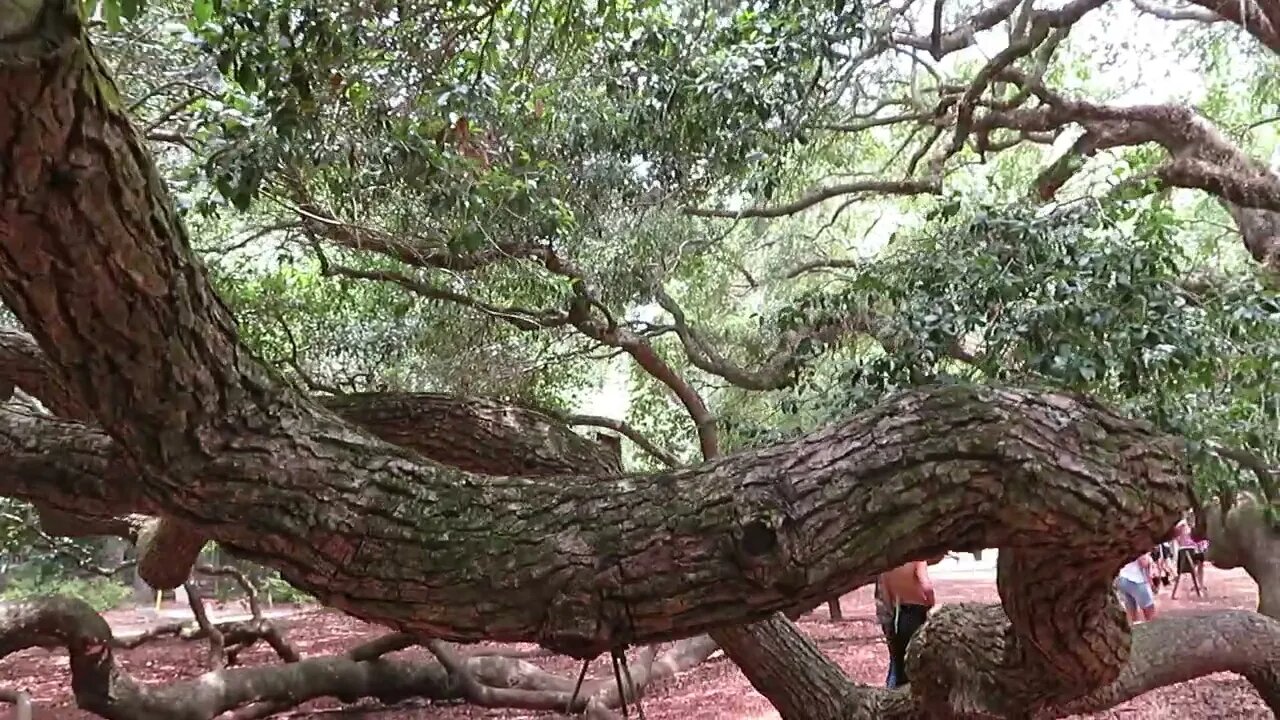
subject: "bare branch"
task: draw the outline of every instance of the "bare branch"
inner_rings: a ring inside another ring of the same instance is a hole
[[[425,298],[446,301],[473,308],[493,318],[507,322],[522,330],[561,327],[570,323],[568,314],[560,310],[538,310],[515,307],[504,307],[485,302],[459,293],[435,286],[405,273],[393,270],[365,270],[326,263],[322,267],[322,274],[326,275],[395,283]]]
[[[458,252],[451,250],[443,239],[410,238],[402,236],[393,236],[383,231],[357,225],[339,220],[312,202],[304,202],[297,205],[285,204],[297,213],[306,232],[315,237],[349,249],[376,252],[416,267],[433,268],[461,271],[473,270],[500,262],[516,259],[542,259],[549,250],[545,244],[529,241],[513,241],[497,243],[487,249],[468,252]]]
[[[211,670],[222,670],[226,665],[226,654],[223,634],[210,620],[198,587],[193,582],[186,582],[183,586],[187,596],[189,605],[197,625],[208,641],[208,662]]]
[[[958,27],[938,34],[936,43],[933,37],[904,34],[893,34],[893,42],[906,45],[930,52],[936,59],[973,45],[976,34],[994,27],[1009,17],[1023,0],[999,0],[994,5],[976,13]]]
[[[851,316],[827,321],[808,328],[783,332],[774,351],[758,370],[749,371],[725,358],[687,320],[683,311],[673,298],[655,284],[654,294],[658,304],[672,316],[675,330],[691,363],[703,371],[722,377],[734,385],[751,390],[774,390],[789,386],[795,380],[794,373],[798,361],[796,355],[798,347],[806,340],[831,342],[845,334],[868,331],[865,319]]]
[[[12,720],[33,720],[33,709],[30,696],[26,691],[19,691],[0,689],[0,702],[10,704],[14,706],[14,715]]]
[[[931,120],[933,116],[929,113],[914,112],[916,113],[904,113],[888,116],[870,117],[845,123],[827,124],[816,125],[815,128],[834,132],[855,133],[864,131],[872,128],[911,122],[921,122]]]
[[[1170,21],[1191,21],[1209,24],[1219,22],[1227,22],[1226,18],[1210,10],[1203,8],[1167,8],[1145,0],[1132,0],[1135,7],[1141,12],[1162,19]]]
[[[1248,33],[1272,51],[1280,54],[1280,5],[1273,0],[1188,0],[1189,2],[1234,24]]]
[[[192,568],[197,573],[208,576],[217,576],[230,577],[244,592],[252,618],[259,621],[263,618],[259,599],[258,589],[243,572],[233,566],[213,566],[201,563]]]
[[[575,414],[560,416],[567,425],[584,425],[608,428],[626,437],[647,453],[669,467],[675,467],[681,464],[671,453],[660,448],[631,425],[623,421],[600,416]]]
[[[699,208],[684,208],[683,213],[694,217],[739,219],[744,218],[776,218],[795,214],[829,199],[851,194],[874,194],[911,195],[942,192],[937,179],[915,180],[891,180],[869,179],[833,185],[816,190],[792,202],[783,205],[746,208],[738,210]]]

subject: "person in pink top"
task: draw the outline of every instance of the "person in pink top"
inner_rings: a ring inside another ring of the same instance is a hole
[[[1205,554],[1208,544],[1207,539],[1195,536],[1189,512],[1179,522],[1175,528],[1173,541],[1177,557],[1176,561],[1179,572],[1182,572],[1181,559],[1183,555],[1187,556],[1192,564],[1192,571],[1200,588],[1205,588],[1204,576]]]

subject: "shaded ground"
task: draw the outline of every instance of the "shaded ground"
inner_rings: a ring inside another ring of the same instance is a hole
[[[774,720],[778,717],[763,698],[756,694],[733,664],[718,655],[704,665],[657,688],[643,704],[649,720]],[[1245,681],[1225,673],[1166,688],[1091,718],[1150,720],[1179,717],[1261,720],[1273,717]],[[859,683],[883,684],[888,659],[875,622],[870,587],[843,597],[844,622],[832,623],[824,607],[801,620],[800,626]],[[34,649],[0,660],[0,687],[29,690],[37,704],[35,720],[86,720],[96,717],[75,709],[70,692],[66,653]],[[373,703],[359,707],[340,708],[335,701],[314,702],[286,717],[315,720],[437,718],[441,720],[551,718],[551,714],[520,711],[493,711],[464,706],[445,707],[413,702],[386,709]],[[304,655],[339,652],[385,631],[331,611],[309,609],[276,621],[288,626],[289,638]],[[119,663],[136,678],[149,683],[195,675],[203,671],[204,645],[167,641],[120,653]],[[1179,600],[1171,601],[1167,589],[1159,595],[1160,612],[1194,613],[1221,607],[1256,607],[1256,587],[1242,571],[1225,572],[1209,568],[1207,598],[1196,598],[1189,588],[1179,590]],[[940,602],[995,601],[993,578],[986,564],[982,567],[943,566],[935,574]],[[156,619],[149,612],[117,611],[106,615],[118,634],[136,633]],[[256,649],[242,656],[245,664],[276,662],[266,649]],[[537,662],[570,674],[576,669],[557,658]],[[608,663],[601,661],[593,671],[605,675]],[[422,651],[409,650],[402,655],[426,657]],[[236,614],[232,607],[219,614]]]

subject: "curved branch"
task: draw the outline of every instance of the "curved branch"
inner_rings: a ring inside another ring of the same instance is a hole
[[[960,24],[957,28],[943,32],[935,33],[936,37],[907,34],[896,34],[892,37],[894,42],[930,52],[936,59],[974,45],[976,34],[994,27],[1011,16],[1023,0],[998,0],[995,4],[978,12]]]
[[[1046,104],[1033,109],[995,110],[986,113],[974,123],[987,129],[1002,128],[1033,132],[1059,129],[1075,122],[1086,129],[1065,157],[1052,164],[1039,178],[1037,190],[1043,199],[1051,198],[1066,180],[1082,167],[1085,159],[1104,149],[1148,143],[1160,144],[1170,155],[1170,160],[1155,172],[1165,184],[1204,190],[1220,198],[1235,219],[1247,249],[1257,261],[1267,267],[1280,268],[1280,176],[1242,150],[1191,109],[1173,105],[1147,105],[1112,107],[1062,97],[1039,86],[1037,81],[1017,71],[1005,70],[1001,76],[1014,82],[1034,85]]]
[[[607,428],[616,432],[626,437],[647,453],[668,467],[676,467],[681,464],[679,460],[669,452],[659,447],[628,423],[618,420],[601,416],[575,414],[559,416],[561,420],[571,426],[582,425]]]
[[[1037,543],[1045,527],[1073,527],[1102,565],[1108,578],[1132,547],[1154,544],[1176,520],[1188,483],[1177,444],[1079,399],[1024,391],[942,387],[906,393],[843,424],[788,443],[637,481],[634,477],[484,478],[415,465],[410,458],[378,457],[372,470],[343,462],[348,476],[362,479],[349,496],[330,494],[323,506],[329,517],[353,524],[361,544],[354,545],[343,524],[308,525],[305,545],[280,541],[293,532],[240,482],[208,483],[190,505],[181,491],[163,497],[174,509],[203,519],[215,540],[270,561],[292,583],[357,616],[450,640],[533,641],[577,657],[595,655],[619,642],[644,643],[690,636],[721,626],[750,621],[863,584],[885,569],[930,551]],[[57,478],[84,471],[82,459],[29,445],[0,449],[0,489],[37,496],[58,489]],[[269,464],[254,463],[254,488],[270,488],[273,507],[315,507],[311,489],[282,483],[280,470],[300,467],[285,454],[272,454]],[[482,549],[483,558],[462,554],[452,563],[428,550],[437,547]],[[1107,509],[1094,512],[1073,500],[1079,493],[1097,494]],[[394,603],[383,593],[352,594],[351,587],[394,586]],[[535,599],[519,589],[549,585],[557,592]],[[1107,524],[1109,542],[1085,531],[1096,523]],[[276,529],[269,536],[247,530],[259,521]],[[963,531],[944,520],[958,513],[967,518]],[[1122,509],[1131,520],[1118,526],[1110,515]],[[94,432],[80,427],[74,438],[83,444]],[[887,512],[897,518],[887,533],[881,520]],[[493,536],[493,528],[514,528],[515,535]],[[241,454],[229,467],[238,468],[252,459]],[[46,418],[68,436],[72,427]],[[145,476],[120,485],[156,482]],[[362,442],[353,452],[373,450]]]
[[[210,718],[252,703],[287,703],[291,705],[314,698],[334,696],[345,700],[371,696],[390,703],[413,697],[448,699],[457,696],[442,668],[435,664],[387,660],[359,661],[345,657],[327,657],[280,665],[219,670],[188,680],[157,687],[136,683],[115,664],[112,649],[117,644],[106,622],[88,606],[79,600],[55,597],[32,602],[0,606],[0,658],[31,646],[43,646],[52,639],[69,650],[73,687],[78,706],[112,720],[151,720],[155,718]]]
[[[385,440],[416,451],[434,460],[477,473],[531,476],[621,471],[616,456],[598,443],[583,438],[546,413],[480,398],[462,398],[433,393],[397,394],[364,393],[323,399],[324,406]],[[44,504],[37,508],[46,529],[55,534],[82,536],[104,534],[123,536],[138,544],[139,574],[153,587],[168,589],[183,584],[208,538],[175,518],[149,518],[145,516],[105,517],[66,513]],[[59,379],[59,375],[27,333],[0,329],[0,379],[7,378],[38,395],[61,416],[84,419],[89,413]]]
[[[1197,5],[1235,25],[1251,35],[1272,51],[1280,53],[1280,8],[1272,0],[1187,0],[1192,4]]]
[[[737,210],[710,208],[685,208],[682,212],[693,217],[738,219],[747,218],[775,218],[793,215],[832,198],[853,194],[872,193],[898,195],[937,194],[941,192],[940,184],[935,178],[920,180],[909,179],[901,180],[891,180],[873,179],[837,184],[813,191],[791,202],[782,205],[745,208]]]
[[[292,208],[298,214],[304,230],[313,238],[322,238],[336,245],[354,250],[371,251],[395,258],[409,265],[459,271],[469,271],[512,259],[541,259],[549,250],[545,244],[527,241],[512,241],[496,243],[490,248],[469,252],[454,252],[442,241],[396,237],[375,229],[356,226],[338,219],[308,200]]]
[[[1273,713],[1280,712],[1280,686],[1276,674],[1280,664],[1280,621],[1250,611],[1227,610],[1201,615],[1162,617],[1133,628],[1130,659],[1116,680],[1087,696],[1036,715],[1039,720],[1100,712],[1157,688],[1184,682],[1218,672],[1230,672],[1245,676],[1257,688]]]
[[[459,293],[438,287],[406,273],[390,269],[366,270],[344,266],[322,261],[321,271],[322,275],[393,283],[425,298],[450,302],[472,308],[495,319],[507,322],[522,330],[530,331],[545,328],[561,327],[569,324],[568,314],[561,310],[546,310],[499,306]]]
[[[0,689],[0,702],[10,704],[14,706],[14,713],[13,720],[33,720],[33,710],[30,695],[24,691],[17,691]]]

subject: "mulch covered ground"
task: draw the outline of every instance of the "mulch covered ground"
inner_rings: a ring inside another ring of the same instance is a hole
[[[643,703],[648,720],[772,720],[778,717],[730,662],[719,656],[655,689]],[[1086,717],[1133,720],[1176,718],[1264,719],[1273,717],[1244,680],[1224,673],[1153,692],[1108,712]],[[858,682],[883,684],[888,660],[875,621],[870,589],[866,587],[843,598],[844,622],[831,622],[825,607],[800,620],[801,627]],[[76,710],[70,692],[66,653],[34,649],[0,660],[0,687],[27,690],[37,702],[36,720],[86,720],[96,717]],[[487,718],[491,719],[550,718],[550,713],[486,710],[464,706],[441,707],[423,703],[408,703],[388,709],[374,704],[343,708],[331,701],[310,703],[288,717],[327,720],[354,718],[377,720]],[[304,610],[284,619],[291,639],[304,655],[340,652],[384,631],[328,610]],[[128,672],[144,683],[197,675],[204,670],[203,645],[166,641],[119,653],[119,661]],[[1166,589],[1159,598],[1161,612],[1198,612],[1215,608],[1256,606],[1256,588],[1243,572],[1208,569],[1209,592],[1207,598],[1183,597],[1171,602]],[[939,602],[995,601],[994,583],[988,579],[938,579]],[[107,615],[117,632],[137,631],[145,616],[134,612],[114,612]],[[245,664],[276,662],[266,649],[256,649],[242,657]],[[562,660],[537,661],[569,674],[575,669]],[[607,662],[600,661],[594,672],[607,673]],[[422,655],[421,650],[409,650],[406,655]]]

